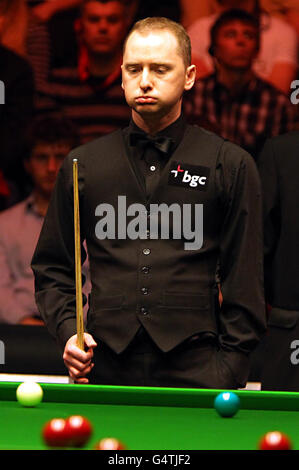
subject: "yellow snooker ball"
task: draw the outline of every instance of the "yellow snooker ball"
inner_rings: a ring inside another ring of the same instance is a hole
[[[20,404],[26,407],[33,407],[37,405],[42,401],[43,395],[43,390],[41,386],[37,383],[29,381],[27,381],[19,385],[17,389],[16,394],[17,399]]]

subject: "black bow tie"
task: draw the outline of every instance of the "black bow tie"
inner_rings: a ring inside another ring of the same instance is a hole
[[[130,135],[130,143],[132,146],[136,146],[137,144],[144,148],[148,145],[152,145],[162,152],[163,153],[168,154],[172,145],[175,142],[169,137],[157,136],[151,137],[139,132],[132,132]]]

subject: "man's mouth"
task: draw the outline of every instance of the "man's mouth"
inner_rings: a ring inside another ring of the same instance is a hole
[[[94,44],[98,44],[100,45],[104,44],[106,44],[104,45],[109,44],[110,40],[109,41],[109,37],[104,36],[102,37],[96,38],[94,42],[96,43]]]
[[[138,96],[135,101],[139,104],[152,104],[157,102],[157,98],[156,98],[149,96]]]

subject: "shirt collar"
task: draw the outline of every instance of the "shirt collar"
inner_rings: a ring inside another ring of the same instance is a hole
[[[175,121],[171,124],[157,133],[156,136],[170,137],[173,140],[174,144],[172,151],[175,150],[183,138],[186,129],[187,123],[184,115],[181,113],[180,117]],[[137,132],[143,133],[147,136],[146,132],[139,128],[131,118],[128,130],[128,133]]]
[[[95,89],[102,90],[108,88],[111,84],[120,79],[121,75],[121,66],[122,60],[120,59],[118,64],[112,72],[108,76],[104,77],[98,77],[92,76],[90,72],[89,61],[87,50],[85,46],[81,45],[78,55],[78,74],[79,78],[82,83],[88,83],[92,85]]]

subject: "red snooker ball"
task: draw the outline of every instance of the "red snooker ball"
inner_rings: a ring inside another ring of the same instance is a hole
[[[95,450],[124,450],[126,449],[123,443],[118,440],[119,439],[113,438],[103,438],[94,446]]]
[[[61,418],[54,418],[46,423],[42,431],[42,436],[44,441],[48,446],[53,447],[64,447],[68,446],[69,439],[69,435],[66,426],[66,421]]]
[[[66,421],[66,432],[69,437],[69,445],[76,447],[81,447],[85,445],[91,437],[92,431],[92,426],[88,419],[82,416],[78,415],[74,415],[69,417]]]
[[[265,434],[260,441],[259,445],[259,449],[262,450],[290,450],[292,449],[292,445],[290,440],[289,437],[281,432],[277,431],[272,431]]]

